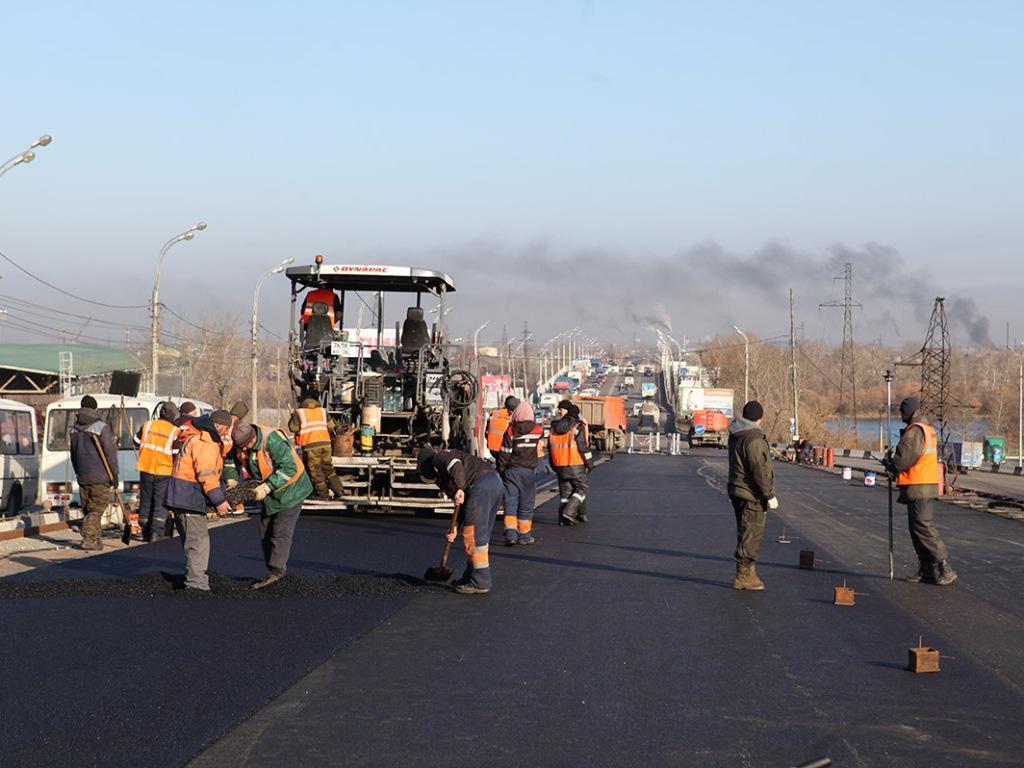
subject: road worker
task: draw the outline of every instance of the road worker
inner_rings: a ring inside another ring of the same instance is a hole
[[[209,591],[208,569],[210,550],[207,516],[207,507],[213,507],[219,517],[227,516],[231,512],[221,483],[223,468],[222,447],[218,430],[210,416],[196,416],[184,427],[179,439],[180,449],[175,457],[166,492],[165,505],[174,515],[175,526],[181,538],[186,560],[185,589]]]
[[[466,568],[462,576],[455,584],[455,590],[462,594],[487,594],[492,587],[492,577],[489,565],[489,542],[494,523],[504,494],[504,487],[498,474],[486,461],[459,450],[436,451],[428,445],[421,450],[418,459],[419,474],[426,480],[431,480],[454,501],[462,530],[463,543],[467,558]],[[456,531],[447,534],[450,542],[455,541]]]
[[[777,509],[778,502],[775,496],[773,469],[768,442],[760,427],[763,417],[763,408],[758,401],[750,401],[744,405],[741,416],[734,418],[729,427],[728,447],[729,467],[727,491],[735,513],[737,529],[737,544],[734,555],[736,562],[736,574],[732,587],[738,590],[764,591],[765,587],[756,572],[756,563],[765,528],[767,509]]]
[[[329,488],[336,499],[341,499],[343,490],[341,478],[334,472],[331,435],[338,426],[337,422],[329,417],[326,410],[313,397],[307,397],[300,403],[300,407],[291,415],[288,426],[295,435],[295,443],[301,450],[306,469],[315,489],[313,500],[326,501],[330,499]]]
[[[145,541],[156,541],[164,538],[167,513],[164,504],[167,486],[173,467],[175,444],[179,431],[174,422],[179,416],[178,408],[172,401],[161,403],[157,418],[146,421],[135,436],[134,440],[138,448],[136,467],[139,473],[139,518]]]
[[[296,526],[304,500],[313,492],[313,487],[300,457],[292,447],[283,431],[240,421],[233,429],[232,438],[234,443],[236,467],[230,470],[233,479],[253,477],[261,482],[254,489],[255,498],[262,503],[262,509],[259,530],[267,573],[252,585],[252,589],[262,589],[280,580],[285,574]]]
[[[111,489],[118,486],[118,447],[111,428],[102,420],[95,398],[86,394],[80,401],[80,408],[70,434],[70,457],[79,487],[81,505],[84,515],[81,527],[82,542],[80,548],[84,550],[103,550],[101,519],[111,501]]]
[[[504,435],[511,421],[511,414],[520,403],[519,399],[509,395],[505,400],[502,407],[492,411],[488,419],[486,431],[486,444],[491,456],[496,459],[501,450]]]
[[[558,403],[558,419],[552,422],[548,437],[549,461],[558,478],[560,499],[559,525],[574,526],[582,522],[578,514],[587,500],[588,486],[587,475],[593,467],[592,455],[586,442],[586,427],[580,419],[579,407],[567,399]]]
[[[933,500],[938,496],[938,487],[941,479],[938,457],[938,438],[936,432],[921,409],[918,397],[907,397],[900,404],[900,415],[906,426],[892,458],[886,462],[888,471],[893,475],[899,490],[898,502],[907,505],[909,533],[920,564],[917,572],[905,579],[912,583],[925,583],[948,586],[958,578],[948,561],[948,551],[934,524]]]
[[[504,482],[504,533],[506,545],[529,545],[535,542],[532,532],[532,522],[536,489],[535,471],[538,461],[538,448],[543,438],[543,427],[536,422],[533,410],[529,403],[521,402],[512,412],[510,425],[504,434],[501,450],[496,456],[496,467]]]
[[[301,322],[304,327],[308,325],[310,318],[314,315],[313,308],[314,304],[321,303],[327,307],[327,316],[330,321],[332,328],[336,328],[337,320],[342,315],[342,307],[339,297],[331,288],[317,288],[306,292],[301,308]]]

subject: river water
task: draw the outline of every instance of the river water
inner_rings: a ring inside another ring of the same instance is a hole
[[[873,419],[861,418],[856,421],[858,444],[863,445],[870,445],[873,450],[879,449],[880,434],[884,440],[885,428],[885,420]],[[967,441],[982,441],[989,432],[987,423],[983,420],[975,420],[967,424]],[[959,442],[963,441],[962,432],[963,426],[962,422],[947,423],[950,431],[950,441]],[[894,411],[892,422],[892,433],[890,445],[895,445],[899,439],[899,432],[904,425]],[[839,434],[849,429],[849,420],[839,421],[833,420],[826,423],[826,427],[834,433]]]

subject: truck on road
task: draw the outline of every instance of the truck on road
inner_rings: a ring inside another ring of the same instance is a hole
[[[676,401],[676,431],[687,434],[691,447],[713,446],[726,447],[728,434],[728,425],[733,415],[734,390],[718,388],[684,386],[679,389]]]
[[[581,396],[573,398],[573,402],[580,408],[581,417],[588,425],[590,441],[593,448],[602,451],[617,451],[626,448],[627,417],[624,398],[620,396]]]
[[[653,399],[657,394],[657,385],[650,382],[646,382],[641,385],[641,394],[643,398],[649,398]]]

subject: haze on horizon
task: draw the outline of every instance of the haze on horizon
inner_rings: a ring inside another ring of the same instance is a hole
[[[817,307],[839,295],[832,278],[853,262],[858,340],[898,344],[922,339],[933,296],[945,294],[956,343],[1002,343],[1007,322],[1014,338],[1024,338],[1021,271],[1024,104],[1023,6],[1018,3],[872,2],[849,6],[809,2],[707,4],[658,2],[623,4],[575,1],[548,3],[182,3],[164,7],[63,3],[9,8],[0,65],[9,76],[0,129],[0,155],[7,158],[45,131],[55,139],[33,162],[0,178],[0,251],[40,276],[82,297],[117,304],[147,304],[157,252],[164,240],[202,218],[210,229],[170,252],[160,291],[166,304],[193,321],[226,312],[246,322],[257,275],[287,256],[306,264],[319,252],[330,262],[403,263],[448,271],[459,285],[449,323],[457,336],[490,319],[489,331],[517,333],[527,319],[540,340],[577,324],[610,341],[650,334],[651,316],[670,315],[675,331],[696,340],[740,326],[765,337],[787,332],[787,288],[794,288],[806,338],[839,341],[843,313]],[[29,299],[47,308],[145,328],[148,311],[106,309],[55,294],[0,260],[0,307],[19,312],[2,297]],[[260,319],[277,334],[287,329],[287,287],[277,278],[263,285]],[[45,332],[10,319],[2,340],[54,340]],[[91,332],[120,345],[122,332],[93,325]]]

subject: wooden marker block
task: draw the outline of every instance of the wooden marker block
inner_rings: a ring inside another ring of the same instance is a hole
[[[853,588],[843,586],[841,587],[835,587],[834,594],[834,605],[851,606],[855,605],[855,592]]]
[[[919,642],[919,647],[912,647],[908,649],[908,669],[913,672],[918,673],[927,673],[940,671],[940,650],[929,647],[923,647]]]
[[[814,570],[814,550],[801,550],[799,556],[799,569]]]

